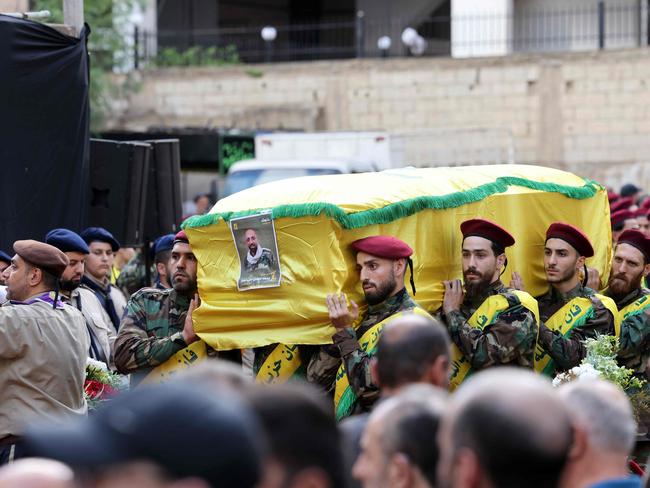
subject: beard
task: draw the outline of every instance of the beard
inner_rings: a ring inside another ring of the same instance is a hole
[[[571,267],[562,273],[554,276],[549,276],[547,273],[546,276],[547,282],[551,284],[557,284],[564,283],[573,279],[578,272],[575,266],[571,266]],[[555,268],[554,271],[558,271]]]
[[[392,270],[389,278],[385,281],[378,284],[369,280],[364,280],[363,285],[371,284],[375,287],[369,290],[364,289],[364,294],[366,302],[370,305],[376,305],[388,299],[396,286],[396,282],[394,274]]]
[[[175,275],[172,279],[172,286],[177,293],[184,295],[189,296],[196,292],[197,286],[196,278],[191,278],[188,274],[184,273],[180,273],[186,280],[178,280]]]
[[[72,280],[60,280],[59,282],[59,286],[60,290],[68,292],[70,292],[74,290],[79,287],[81,280],[82,279],[74,279]]]
[[[249,251],[251,256],[255,256],[256,252],[257,254],[258,246],[256,245],[252,245],[250,246],[249,247]]]
[[[643,274],[641,271],[638,275],[629,279],[622,273],[610,276],[608,283],[608,288],[611,294],[615,296],[623,296],[640,287],[642,276],[643,278]]]
[[[478,271],[474,268],[469,268],[463,272],[463,278],[466,295],[470,300],[481,295],[481,294],[491,283],[494,272],[487,275]],[[467,277],[468,274],[474,274],[478,276],[478,279],[469,280]]]

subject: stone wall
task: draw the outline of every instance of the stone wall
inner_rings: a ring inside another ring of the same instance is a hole
[[[151,126],[202,126],[265,129],[334,130],[386,130],[401,134],[419,148],[413,162],[420,165],[433,164],[467,163],[506,161],[510,154],[518,162],[552,165],[582,172],[615,185],[633,174],[639,176],[648,157],[650,124],[650,49],[631,49],[616,51],[543,55],[514,55],[509,57],[476,59],[422,58],[382,59],[238,66],[232,67],[153,70],[141,72],[142,89],[128,100],[115,100],[110,128],[141,130]],[[482,162],[477,149],[487,149]]]

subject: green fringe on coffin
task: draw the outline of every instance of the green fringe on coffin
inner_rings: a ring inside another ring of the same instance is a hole
[[[324,214],[335,220],[345,229],[352,229],[379,224],[386,224],[398,219],[404,218],[426,209],[444,209],[453,208],[479,201],[491,195],[506,192],[510,186],[518,186],[540,191],[559,193],[574,199],[584,199],[592,197],[603,187],[593,181],[587,179],[582,187],[576,187],[551,183],[544,183],[517,177],[499,177],[494,182],[485,184],[472,189],[440,196],[422,196],[387,205],[382,208],[371,209],[348,214],[337,205],[321,202],[281,205],[271,208],[274,219],[286,217],[297,218]],[[231,219],[255,214],[265,209],[253,209],[245,211],[192,216],[183,222],[182,228],[194,228],[217,224],[220,218],[227,222]]]

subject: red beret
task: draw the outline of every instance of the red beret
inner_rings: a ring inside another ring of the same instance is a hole
[[[171,244],[174,244],[178,242],[183,242],[189,244],[189,241],[186,234],[184,230],[180,230],[174,237],[173,243]]]
[[[610,205],[610,210],[612,213],[617,211],[619,210],[626,209],[633,205],[635,200],[631,197],[624,197],[626,198],[621,198],[616,201]]]
[[[620,244],[625,243],[631,245],[635,247],[645,255],[646,262],[650,262],[650,239],[642,232],[638,230],[634,229],[628,229],[621,233],[616,244]]]
[[[633,212],[633,214],[635,218],[642,217],[647,217],[649,210],[646,208],[640,208]]]
[[[498,244],[503,248],[511,246],[515,243],[514,237],[502,227],[495,223],[484,219],[471,219],[461,223],[460,228],[464,238],[475,236],[482,237]]]
[[[48,244],[33,240],[19,240],[14,243],[13,247],[15,252],[22,258],[34,266],[42,269],[59,278],[60,278],[70,261],[64,252],[53,246]]]
[[[578,228],[569,224],[561,222],[556,222],[550,225],[546,233],[546,240],[553,238],[557,238],[563,240],[575,248],[580,255],[586,257],[592,257],[594,254],[594,250],[587,236]]]
[[[650,197],[646,197],[643,201],[640,206],[641,208],[646,210],[650,209]]]
[[[626,220],[635,218],[635,214],[631,211],[627,209],[623,209],[612,213],[610,217],[612,227],[624,222]]]
[[[413,253],[412,248],[402,241],[392,236],[380,236],[372,236],[354,241],[351,245],[354,250],[358,252],[364,252],[382,258],[392,259],[409,258]]]
[[[607,189],[607,194],[609,202],[611,203],[615,201],[619,198],[619,195],[617,193],[610,189]]]

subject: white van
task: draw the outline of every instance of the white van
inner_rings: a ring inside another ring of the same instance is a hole
[[[225,186],[222,196],[225,197],[248,188],[269,182],[283,179],[308,176],[354,173],[373,172],[377,170],[374,163],[363,161],[356,161],[341,159],[300,159],[272,160],[250,159],[240,161],[232,165],[226,177]]]

